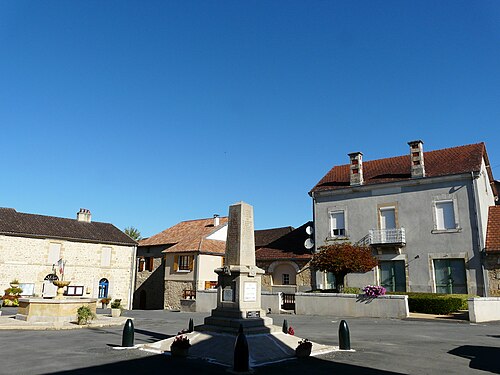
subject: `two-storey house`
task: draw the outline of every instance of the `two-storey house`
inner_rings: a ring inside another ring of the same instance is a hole
[[[310,191],[314,206],[315,242],[317,247],[341,241],[370,245],[379,260],[379,266],[371,272],[363,274],[351,274],[347,277],[346,286],[362,287],[368,284],[382,285],[392,291],[434,292],[441,293],[466,293],[480,295],[488,295],[487,275],[484,265],[484,251],[489,207],[495,205],[497,193],[484,143],[475,144],[424,152],[422,141],[408,142],[410,147],[407,155],[368,161],[364,161],[362,152],[350,153],[348,164],[333,167]],[[318,277],[317,288],[332,288],[332,275],[322,274]]]

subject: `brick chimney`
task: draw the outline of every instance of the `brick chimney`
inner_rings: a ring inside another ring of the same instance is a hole
[[[90,210],[82,208],[81,207],[79,211],[77,214],[77,221],[90,223],[91,221],[91,214]]]
[[[350,159],[350,186],[362,185],[364,182],[363,178],[362,153],[360,152],[349,153],[348,155]]]
[[[214,227],[217,227],[219,225],[220,221],[219,215],[218,214],[214,214],[213,217],[213,223]]]
[[[425,167],[424,162],[423,143],[420,139],[415,141],[411,141],[407,143],[410,147],[411,176],[413,178],[421,178],[425,177]]]

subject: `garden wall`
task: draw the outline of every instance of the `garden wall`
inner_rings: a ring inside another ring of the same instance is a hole
[[[468,298],[469,321],[476,323],[492,321],[500,321],[500,297],[477,297],[475,298]]]
[[[296,307],[295,310],[296,314],[305,315],[329,315],[341,317],[367,317],[390,318],[405,318],[409,316],[408,297],[396,295],[386,295],[373,298],[368,298],[363,295],[347,294],[321,293],[296,293],[295,298]]]

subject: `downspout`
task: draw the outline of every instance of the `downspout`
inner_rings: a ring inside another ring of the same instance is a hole
[[[137,251],[137,247],[138,246],[134,245],[133,250],[133,258],[132,256],[133,261],[131,263],[131,285],[129,289],[128,307],[127,308],[132,311],[133,303],[133,297],[135,290],[136,273]]]
[[[483,225],[479,210],[479,195],[477,189],[477,185],[476,181],[478,177],[474,175],[474,172],[471,172],[472,182],[472,192],[473,196],[474,212],[475,212],[478,231],[478,240],[477,238],[480,260],[483,280],[484,296],[487,297],[489,296],[489,283],[488,278],[487,271],[485,267],[485,259],[481,258],[484,253],[485,248],[483,236]]]
[[[315,253],[316,253],[317,240],[316,219],[315,210],[316,202],[314,194],[314,192],[311,192],[312,202],[313,219],[313,223],[314,245],[312,249],[314,254]],[[310,272],[313,277],[315,279],[311,281],[313,281],[313,289],[318,289],[318,282],[317,284],[319,270],[314,272]]]

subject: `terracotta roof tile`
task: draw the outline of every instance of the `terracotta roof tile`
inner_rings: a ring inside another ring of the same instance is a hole
[[[177,224],[153,236],[139,242],[139,246],[172,245],[163,252],[194,252],[215,253],[224,254],[225,250],[225,241],[213,240],[207,239],[206,237],[225,226],[228,221],[228,217],[220,217],[219,224],[216,228],[213,224],[213,218],[184,221]]]
[[[480,170],[483,157],[488,167],[489,164],[484,143],[474,144],[424,152],[424,158],[426,177],[433,177],[467,173]],[[364,185],[402,181],[411,179],[411,175],[410,154],[407,155],[368,161],[363,161],[363,169]],[[310,193],[319,191],[341,189],[350,187],[349,166],[347,163],[346,165],[334,166],[313,188]],[[490,181],[494,181],[489,167],[488,172],[490,177]],[[496,187],[494,190],[496,195]]]
[[[75,219],[63,218],[33,214],[21,213],[11,208],[0,208],[0,234],[55,238],[78,241],[116,244],[132,246],[137,244],[136,242],[112,224],[99,222],[82,222]]]
[[[486,240],[486,252],[500,252],[500,206],[490,206],[489,209],[487,229]]]
[[[305,240],[309,237],[305,230],[307,226],[312,225],[312,222],[308,222],[300,227],[280,237],[268,244],[256,250],[256,260],[280,260],[303,259],[307,260],[312,258],[311,250],[305,249],[304,244]]]

